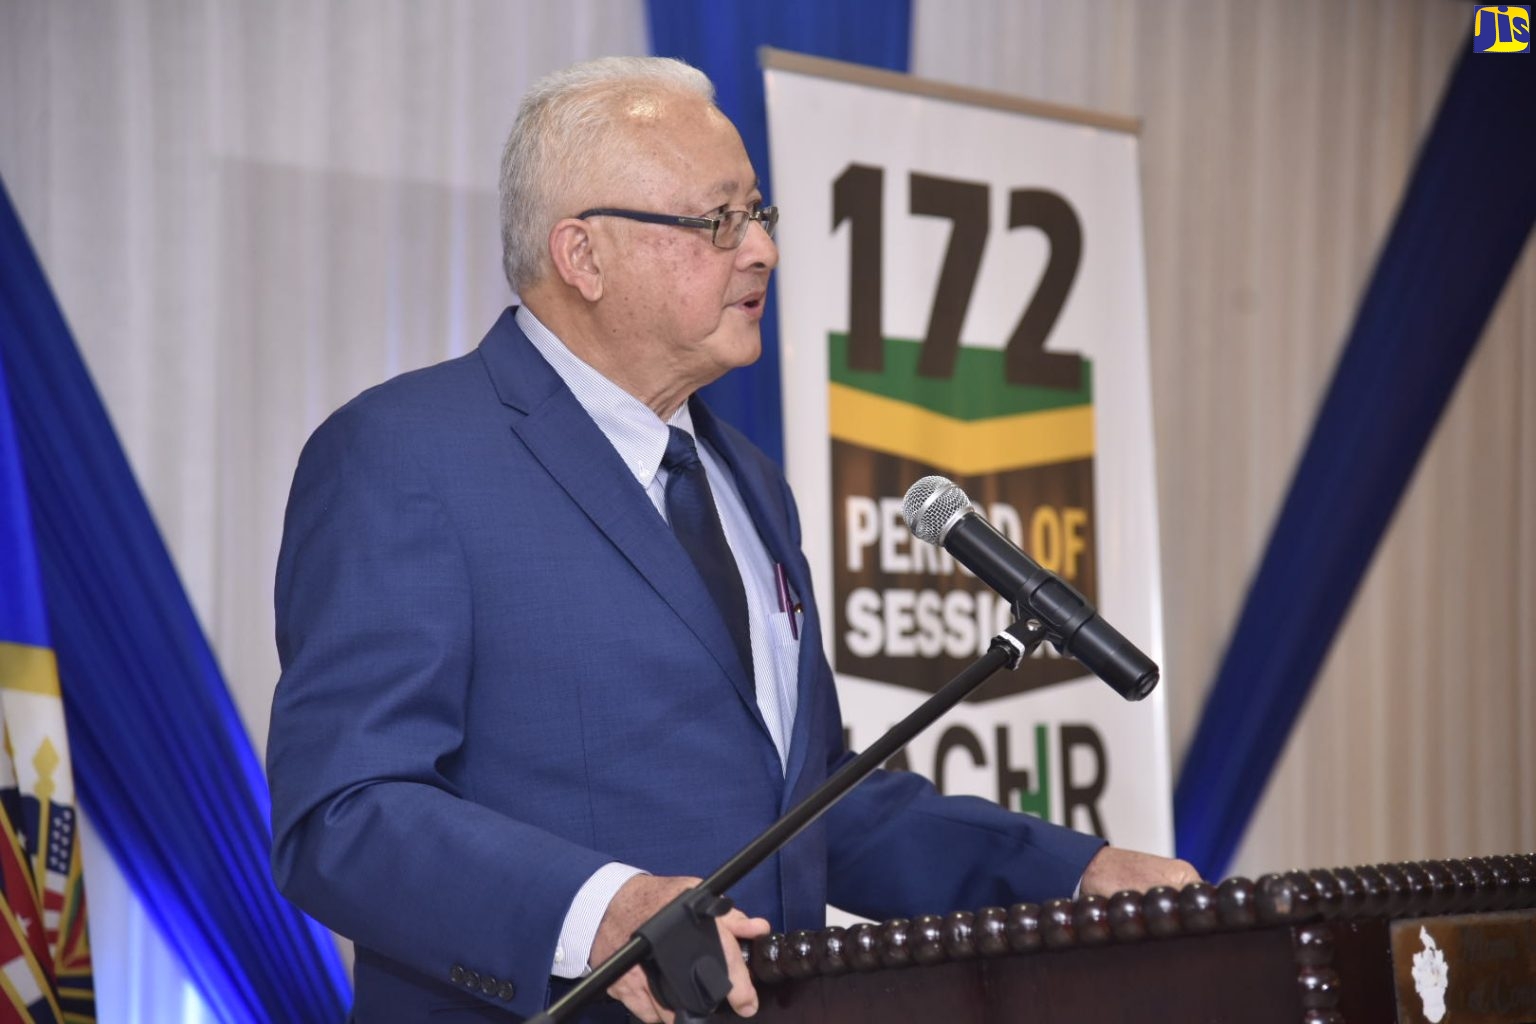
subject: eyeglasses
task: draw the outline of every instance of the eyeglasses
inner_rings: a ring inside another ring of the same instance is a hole
[[[742,244],[752,221],[759,222],[770,238],[774,235],[780,212],[775,205],[748,209],[728,210],[712,217],[697,217],[662,214],[615,208],[593,208],[576,215],[576,220],[599,216],[618,217],[642,222],[698,229],[710,229],[712,243],[721,249],[734,250]]]

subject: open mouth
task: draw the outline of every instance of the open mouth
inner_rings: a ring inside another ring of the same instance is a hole
[[[763,306],[765,295],[763,292],[756,292],[748,295],[733,304],[749,312],[760,312]]]

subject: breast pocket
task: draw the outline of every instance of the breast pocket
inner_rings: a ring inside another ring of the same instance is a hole
[[[798,611],[776,612],[771,615],[771,633],[775,655],[787,654],[791,659],[787,664],[792,676],[797,669],[800,644],[799,636],[804,612]],[[776,662],[776,668],[782,670],[785,666]]]

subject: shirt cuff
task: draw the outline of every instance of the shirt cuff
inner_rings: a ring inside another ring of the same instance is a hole
[[[576,893],[564,919],[558,940],[550,973],[557,978],[573,979],[581,977],[590,971],[588,962],[595,937],[603,916],[616,893],[630,878],[646,872],[618,862],[610,862],[597,870]]]

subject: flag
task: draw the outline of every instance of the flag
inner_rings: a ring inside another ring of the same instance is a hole
[[[28,501],[3,364],[0,364],[0,1022],[23,1024],[85,1024],[96,1020],[74,791],[57,664],[50,643]]]

